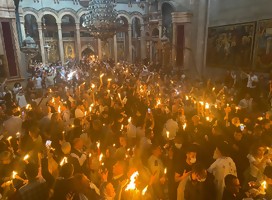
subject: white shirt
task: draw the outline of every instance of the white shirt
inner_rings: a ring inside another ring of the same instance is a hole
[[[253,85],[253,82],[258,82],[258,77],[256,75],[252,75],[252,76],[248,74],[247,77],[248,77],[247,86],[249,88],[255,88],[257,87]]]
[[[168,138],[169,140],[173,140],[176,136],[176,134],[179,128],[178,125],[178,123],[172,119],[169,119],[165,124],[162,135],[163,135],[164,138],[167,138],[167,131],[169,132],[169,136]]]
[[[236,166],[233,160],[229,157],[221,157],[217,159],[216,160],[209,168],[208,171],[209,172],[213,174],[215,179],[214,179],[218,194],[217,195],[217,200],[221,200],[223,195],[224,188],[225,186],[224,179],[226,175],[231,174],[237,176]]]

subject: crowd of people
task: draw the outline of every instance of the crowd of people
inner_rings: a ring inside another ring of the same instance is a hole
[[[89,200],[101,199],[132,200],[136,199],[149,200],[165,199],[174,200],[211,200],[272,199],[272,139],[271,135],[272,121],[270,83],[263,75],[258,76],[251,72],[226,72],[225,76],[206,81],[189,78],[182,74],[154,68],[150,65],[106,62],[98,60],[95,56],[84,57],[80,62],[69,62],[64,65],[58,64],[44,65],[38,64],[33,68],[32,75],[28,80],[26,87],[16,82],[11,90],[4,81],[1,85],[0,118],[2,126],[0,138],[0,189],[1,199],[44,200]]]

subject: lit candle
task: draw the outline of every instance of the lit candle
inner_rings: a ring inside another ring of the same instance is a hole
[[[67,157],[65,157],[61,160],[60,165],[61,166],[62,166],[67,163]]]
[[[99,161],[101,162],[103,158],[103,154],[101,153],[99,157]]]
[[[169,133],[170,135],[169,131],[166,131],[167,140],[168,138],[169,140]]]
[[[26,154],[23,159],[25,161],[27,161],[29,158],[29,154]]]
[[[58,113],[61,113],[61,106],[59,104],[58,109]]]
[[[100,149],[100,141],[98,141],[97,144],[97,148]]]
[[[130,182],[128,184],[125,189],[125,191],[131,190],[135,190],[136,188],[135,179],[136,181],[136,179],[139,175],[138,171],[137,171],[133,173],[130,178]]]
[[[17,174],[19,174],[15,171],[13,171],[12,174],[12,179],[15,179]]]
[[[129,117],[128,122],[129,123],[131,123],[131,117]]]
[[[12,136],[9,136],[7,139],[10,144],[10,140],[12,139]]]
[[[167,174],[167,168],[164,169],[164,174]]]
[[[16,135],[17,138],[20,138],[20,134],[21,136],[20,132],[17,132]]]
[[[187,124],[185,122],[183,125],[183,130],[185,131]]]
[[[142,195],[144,196],[148,188],[148,184],[142,191]]]

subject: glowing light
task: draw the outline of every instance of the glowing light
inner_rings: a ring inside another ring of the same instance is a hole
[[[61,113],[61,106],[58,106],[58,113]]]
[[[148,187],[148,184],[142,191],[142,195],[144,196],[147,191]]]
[[[130,181],[125,190],[126,191],[131,190],[135,190],[136,188],[135,179],[136,181],[136,179],[139,175],[138,171],[137,171],[133,173],[130,178]]]
[[[29,154],[26,154],[23,159],[25,161],[27,161],[29,158]]]
[[[100,163],[101,162],[103,158],[103,154],[100,154],[99,159]]]
[[[97,143],[97,147],[99,150],[100,146],[100,141],[98,141]]]
[[[60,165],[61,166],[62,166],[68,162],[67,157],[65,157],[61,160]]]
[[[164,174],[167,174],[167,168],[164,169]]]
[[[26,110],[31,110],[31,105],[29,104],[26,105]]]
[[[16,135],[17,139],[18,138],[21,136],[20,132],[17,132]]]
[[[12,136],[10,136],[6,139],[9,141],[9,143],[12,138]]]
[[[91,86],[92,90],[93,89],[95,88],[95,84],[92,83]]]
[[[131,117],[129,117],[128,122],[129,123],[131,123]]]
[[[12,179],[15,179],[17,174],[19,174],[15,171],[13,171],[12,174]]]
[[[209,109],[210,107],[211,106],[207,103],[205,103],[205,109]]]
[[[261,185],[263,188],[264,189],[268,188],[267,187],[267,182],[265,181],[264,180],[261,184]]]
[[[185,123],[181,126],[183,126],[183,130],[185,131],[187,124]]]
[[[110,78],[107,79],[108,83],[109,82],[113,80]]]
[[[169,140],[169,133],[170,135],[169,131],[166,131],[166,135]]]
[[[100,80],[104,75],[104,74],[103,72],[100,76]]]
[[[213,86],[212,91],[215,91],[215,87],[214,88]]]
[[[189,100],[189,98],[186,94],[185,99],[188,100]]]

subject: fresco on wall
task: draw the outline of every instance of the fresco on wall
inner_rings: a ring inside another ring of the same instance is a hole
[[[252,57],[255,27],[255,23],[245,23],[247,24],[226,25],[228,26],[213,27],[209,28],[208,32],[207,49],[207,66],[210,67],[233,68],[250,68],[252,64]]]
[[[71,59],[75,58],[75,51],[74,42],[63,42],[64,48],[64,57],[65,61],[69,59]]]
[[[257,26],[256,39],[256,44],[254,56],[254,61],[255,61],[254,65],[256,69],[256,70],[267,71],[271,70],[272,68],[272,19],[268,20],[259,21]]]

